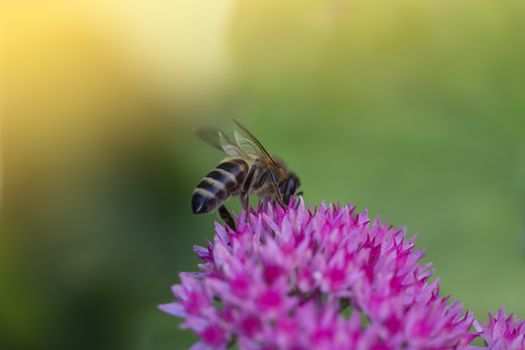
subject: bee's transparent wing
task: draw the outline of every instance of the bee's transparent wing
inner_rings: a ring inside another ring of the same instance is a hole
[[[237,146],[225,135],[218,129],[205,127],[206,128],[194,128],[193,131],[201,140],[219,150],[222,151],[231,156],[246,156],[244,152]]]
[[[212,128],[204,127],[200,127],[198,128],[193,128],[193,131],[197,137],[206,143],[219,150],[223,151],[220,141],[220,130]]]
[[[268,158],[271,163],[275,163],[271,156],[261,143],[252,133],[236,120],[233,120],[239,129],[234,131],[234,136],[237,144],[241,151],[245,153],[249,158],[255,159],[262,155]]]
[[[234,132],[234,137],[239,148],[249,157],[253,159],[256,159],[261,153],[261,152],[257,146],[250,139],[246,138],[243,134],[236,130]]]
[[[242,157],[246,157],[246,156],[245,152],[231,141],[221,132],[219,132],[220,144],[223,151],[229,155],[233,157],[238,156]]]

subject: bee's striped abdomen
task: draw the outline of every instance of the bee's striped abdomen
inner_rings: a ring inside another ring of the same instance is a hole
[[[192,200],[192,209],[195,214],[211,212],[224,202],[229,197],[239,191],[248,170],[248,166],[246,162],[239,158],[225,160],[221,163],[202,180],[197,186],[193,193]]]

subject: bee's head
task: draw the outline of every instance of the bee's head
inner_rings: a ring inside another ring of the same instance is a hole
[[[280,183],[280,189],[283,196],[283,199],[286,204],[288,204],[291,196],[294,195],[300,186],[300,181],[298,177],[293,173],[289,173],[289,176]]]

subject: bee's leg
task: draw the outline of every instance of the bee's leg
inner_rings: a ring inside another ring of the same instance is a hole
[[[249,197],[248,193],[246,193],[240,195],[241,205],[243,209],[245,212],[245,218],[247,222],[249,218]]]
[[[265,170],[259,178],[256,184],[254,185],[254,189],[256,189],[256,190],[262,187],[266,181],[269,175],[270,171],[271,170]]]
[[[283,198],[282,195],[280,188],[279,189],[277,178],[274,172],[270,171],[269,170],[269,175],[273,185],[276,196],[276,198],[280,205],[285,209],[289,208],[288,207]]]
[[[233,217],[226,207],[223,205],[221,205],[218,209],[219,214],[221,218],[232,230],[236,230],[236,225],[235,221]]]
[[[243,183],[240,196],[242,208],[245,210],[246,221],[249,217],[249,193],[250,187],[252,183],[255,172],[257,168],[255,164],[250,167],[250,168]]]

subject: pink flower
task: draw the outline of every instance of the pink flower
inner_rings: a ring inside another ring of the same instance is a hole
[[[173,287],[175,302],[159,306],[161,310],[183,319],[182,327],[191,329],[201,338],[193,349],[225,349],[231,342],[236,342],[240,349],[252,350],[267,349],[324,349],[328,350],[349,349],[465,349],[478,334],[470,332],[475,318],[457,302],[448,303],[448,297],[439,296],[439,279],[432,280],[433,271],[430,264],[419,264],[424,252],[415,250],[414,239],[406,239],[404,229],[398,229],[368,218],[367,211],[357,213],[352,206],[321,205],[312,209],[301,200],[294,199],[288,211],[268,203],[259,205],[257,210],[251,212],[247,223],[243,212],[237,219],[238,223],[235,231],[218,224],[213,242],[208,242],[206,247],[194,247],[202,262],[199,273],[181,273],[181,284]],[[503,333],[486,330],[484,337],[503,337]],[[514,343],[523,340],[523,336],[510,339],[517,326],[509,331],[508,339]]]
[[[505,311],[501,308],[496,316],[489,314],[489,320],[488,324],[479,325],[476,321],[475,325],[477,330],[481,332],[481,337],[485,340],[488,349],[495,350],[525,350],[525,321],[519,321],[512,315],[506,316]]]

